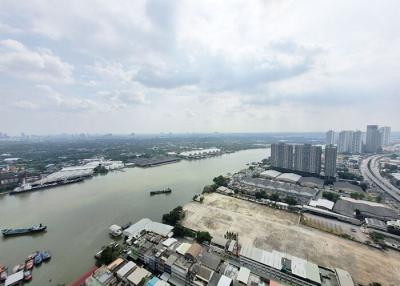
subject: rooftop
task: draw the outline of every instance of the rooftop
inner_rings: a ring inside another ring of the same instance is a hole
[[[163,236],[168,236],[172,231],[174,226],[170,226],[165,224],[154,222],[147,218],[144,218],[139,221],[123,231],[123,235],[130,237],[136,237],[144,230],[153,232]]]
[[[280,172],[273,170],[267,170],[263,172],[260,175],[261,177],[272,178],[272,179],[277,177],[282,174],[280,173],[282,172]]]
[[[301,178],[301,176],[293,173],[284,173],[280,175],[276,178],[276,179],[280,181],[290,182],[293,183],[297,183]]]

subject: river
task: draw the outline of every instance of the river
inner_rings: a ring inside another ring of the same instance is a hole
[[[111,240],[108,234],[108,227],[112,224],[122,225],[130,221],[135,222],[144,217],[159,221],[162,215],[178,205],[182,205],[190,201],[195,193],[200,193],[205,185],[212,183],[212,178],[218,175],[235,172],[245,167],[247,163],[260,160],[269,156],[269,149],[252,149],[201,160],[187,161],[145,169],[139,168],[127,168],[122,172],[116,171],[103,176],[94,177],[83,182],[40,191],[12,196],[8,195],[0,196],[0,227],[23,227],[38,223],[42,223],[48,226],[48,232],[39,235],[0,239],[0,264],[6,264],[11,270],[14,265],[23,262],[26,257],[35,250],[50,250],[53,256],[50,262],[34,269],[30,286],[59,285],[67,285],[92,267],[95,263],[93,256],[99,248]],[[169,187],[174,191],[169,195],[149,196],[149,190],[161,189]]]

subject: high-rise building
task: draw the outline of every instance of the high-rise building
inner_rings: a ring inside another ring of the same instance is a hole
[[[382,127],[379,129],[381,136],[381,145],[384,146],[390,145],[391,127],[385,126],[386,127]]]
[[[365,151],[368,153],[375,153],[380,149],[381,145],[381,135],[378,128],[378,125],[367,125],[366,140]]]
[[[332,130],[330,130],[326,132],[326,144],[335,144],[335,132]]]
[[[319,146],[313,146],[310,144],[305,144],[301,145],[295,145],[294,160],[294,170],[310,173],[319,174],[321,169],[321,158],[322,148]]]
[[[280,142],[282,143],[275,143],[271,145],[271,165],[274,167],[289,169],[293,169],[293,146],[289,144],[287,144]]]
[[[320,174],[321,170],[321,161],[322,147],[320,146],[311,146],[310,153],[310,160],[309,173],[318,174]]]
[[[341,153],[350,153],[351,146],[353,134],[353,131],[342,131],[339,133],[338,148],[338,152]]]
[[[361,131],[353,131],[352,134],[351,143],[349,153],[354,154],[361,154],[362,152],[362,139],[363,135]]]
[[[333,145],[326,145],[325,148],[325,152],[324,161],[325,159],[324,166],[324,172],[326,177],[332,177],[332,178],[336,176],[336,167],[337,151],[337,147]]]

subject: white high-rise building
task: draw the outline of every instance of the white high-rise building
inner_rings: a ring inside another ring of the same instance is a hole
[[[362,139],[363,135],[361,131],[356,131],[352,132],[351,144],[349,152],[352,154],[361,154],[362,152]]]
[[[367,125],[366,140],[365,151],[368,153],[375,153],[380,149],[381,145],[381,135],[378,128],[378,125]]]
[[[381,136],[381,145],[384,146],[390,145],[391,127],[385,126],[386,127],[382,127],[379,129]]]
[[[332,130],[330,130],[326,132],[326,144],[335,144],[335,132]]]
[[[339,134],[338,146],[338,150],[336,150],[340,153],[349,153],[351,152],[351,148],[353,133],[353,131],[341,131]]]

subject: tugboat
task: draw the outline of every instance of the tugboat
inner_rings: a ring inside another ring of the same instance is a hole
[[[25,270],[23,274],[24,274],[24,281],[30,281],[32,278],[32,270]]]
[[[7,278],[8,276],[7,269],[9,269],[5,266],[1,264],[0,265],[0,283],[4,282]]]
[[[26,261],[25,266],[25,270],[31,270],[33,268],[34,264],[34,260],[33,259],[29,259],[31,260]]]
[[[13,268],[12,272],[13,274],[18,272],[22,270],[24,270],[25,266],[25,264],[17,264],[19,265],[15,265]]]
[[[50,260],[51,259],[51,255],[49,251],[44,251],[40,253],[40,255],[42,259],[43,262],[46,262]]]
[[[32,225],[32,226],[28,228],[10,229],[2,229],[1,231],[4,237],[15,236],[29,234],[42,232],[46,231],[47,228],[48,227],[41,224],[37,225]]]
[[[37,266],[41,264],[43,260],[42,261],[42,257],[39,253],[34,259],[34,263],[36,267]]]
[[[172,192],[173,191],[169,188],[166,188],[166,189],[155,191],[150,191],[150,195],[153,196],[151,195],[164,194],[168,194]]]

